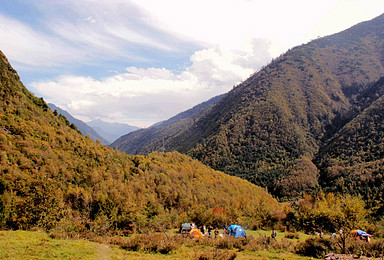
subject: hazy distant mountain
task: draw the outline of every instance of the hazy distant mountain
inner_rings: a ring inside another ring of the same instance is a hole
[[[223,95],[219,95],[171,118],[165,121],[159,122],[146,129],[141,129],[122,136],[110,145],[110,146],[130,154],[144,154],[155,151],[162,151],[166,149],[165,145],[169,139],[171,139],[180,134],[191,126],[213,106],[222,99]]]
[[[120,123],[111,123],[105,122],[101,120],[94,120],[86,123],[92,127],[95,131],[110,143],[112,143],[118,138],[131,132],[139,129],[138,127]]]
[[[91,127],[82,121],[78,119],[75,118],[66,111],[58,107],[51,103],[47,103],[49,107],[52,111],[57,110],[58,114],[61,114],[65,116],[69,121],[69,122],[74,124],[77,128],[84,136],[88,136],[88,134],[93,141],[99,140],[102,144],[107,145],[111,143],[108,141],[99,134]]]

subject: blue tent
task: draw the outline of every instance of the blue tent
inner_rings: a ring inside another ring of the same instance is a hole
[[[239,225],[233,224],[235,225],[231,225],[227,228],[229,229],[229,234],[230,236],[239,237],[246,237],[246,234],[243,228]]]
[[[239,237],[246,237],[246,234],[243,228],[241,227],[236,227],[234,230],[234,237],[238,238]]]
[[[364,237],[371,236],[373,235],[371,235],[366,232],[361,230],[357,230],[356,232],[356,236]]]
[[[233,224],[232,226],[231,224],[228,228],[230,237],[231,236],[234,236],[235,232],[235,228],[241,227],[240,228],[242,227],[239,225]]]

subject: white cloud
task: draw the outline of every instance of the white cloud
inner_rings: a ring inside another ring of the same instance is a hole
[[[259,0],[196,0],[192,1],[172,0],[139,0],[138,4],[157,18],[158,24],[168,30],[202,42],[213,44],[221,44],[229,48],[235,48],[249,38],[265,38],[271,41],[273,55],[277,56],[291,47],[304,43],[319,36],[325,36],[348,28],[358,22],[371,19],[383,13],[384,7],[382,0],[325,0],[321,1],[301,0],[271,0],[267,1]]]
[[[68,0],[32,1],[21,1],[27,8],[32,5],[39,11],[36,17],[34,11],[28,14],[34,24],[27,24],[0,13],[0,46],[11,62],[17,64],[16,69],[24,71],[33,69],[43,70],[42,77],[30,85],[35,93],[84,120],[100,118],[113,122],[124,122],[143,127],[168,118],[216,95],[226,92],[269,61],[272,56],[278,56],[289,48],[315,38],[345,29],[361,21],[370,19],[384,12],[383,0],[329,0],[319,1],[297,0],[224,0],[161,0]],[[50,78],[43,73],[50,73],[53,67],[62,72],[60,77]],[[98,73],[114,71],[121,71],[103,79]],[[183,63],[189,59],[190,63],[186,67]],[[75,72],[77,76],[69,75]]]
[[[245,79],[258,68],[270,60],[268,53],[268,43],[261,40],[254,40],[245,46],[246,50],[232,50],[219,46],[213,48],[197,51],[191,58],[192,65],[179,74],[163,68],[150,68],[146,69],[133,67],[127,68],[125,73],[121,73],[101,80],[96,80],[90,77],[70,76],[62,76],[54,80],[31,83],[32,88],[43,95],[46,100],[68,111],[73,115],[86,121],[99,118],[113,122],[123,122],[142,127],[146,127],[154,123],[170,118],[178,113],[219,94],[226,92]],[[263,56],[258,56],[261,51]]]
[[[4,16],[0,14],[0,35],[1,33],[0,41],[0,45],[9,59],[16,63],[24,64],[24,68],[38,67],[43,65],[48,66],[57,66],[58,61],[67,63],[79,61],[80,59],[84,58],[84,55],[76,49],[66,45],[62,42],[54,37],[35,30],[29,26],[18,21]]]
[[[21,71],[35,69],[48,72],[53,68],[64,68],[68,71],[72,66],[91,65],[100,64],[117,60],[122,62],[134,64],[138,62],[149,64],[154,61],[154,54],[167,53],[162,56],[178,53],[192,52],[197,46],[158,28],[155,23],[151,23],[151,15],[132,1],[114,0],[101,0],[97,1],[89,0],[78,0],[58,1],[54,0],[48,1],[30,1],[27,5],[32,5],[40,12],[37,16],[34,12],[27,15],[33,17],[33,24],[17,20],[0,12],[0,32],[2,36],[0,40],[0,46],[12,63],[16,64],[15,68]]]
[[[328,35],[339,32],[348,28],[354,25],[363,21],[369,20],[380,15],[384,12],[384,2],[381,0],[339,0],[333,2],[331,7],[326,12],[322,14],[321,19],[318,20],[317,23],[312,26],[307,36],[308,39],[314,39],[319,36],[323,36]]]

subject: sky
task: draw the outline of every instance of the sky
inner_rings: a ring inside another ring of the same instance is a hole
[[[227,92],[269,63],[274,58],[291,48],[317,38],[342,31],[358,23],[372,19],[384,13],[384,0],[190,0],[1,0],[0,11],[0,50],[6,55],[13,67],[17,70],[24,85],[37,96],[67,111],[73,116],[86,122],[98,119],[108,122],[124,123],[144,128],[173,116],[213,97]]]

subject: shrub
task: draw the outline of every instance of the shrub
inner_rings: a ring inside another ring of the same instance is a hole
[[[254,251],[258,251],[266,249],[268,250],[273,249],[280,249],[289,251],[293,251],[293,243],[287,239],[283,239],[280,241],[273,240],[267,236],[260,236],[256,238],[252,236],[248,236],[247,238],[242,238],[224,237],[223,239],[215,240],[216,246],[214,246],[218,249],[222,249],[231,250],[236,249],[240,251],[245,250]]]
[[[247,244],[244,248],[245,250],[254,251],[259,251],[265,249],[265,246],[257,240],[252,237],[250,237]]]
[[[370,249],[369,256],[374,257],[381,257],[382,260],[384,257],[384,241],[382,240],[378,240],[373,242],[370,244]]]
[[[283,239],[274,245],[274,249],[280,249],[288,251],[294,251],[294,245],[290,240],[283,238]]]
[[[354,240],[349,243],[348,242],[347,248],[348,252],[357,255],[361,256],[376,257],[382,257],[384,253],[384,241],[380,240],[375,241],[371,243],[367,243],[366,241],[358,240]]]
[[[172,238],[168,238],[165,234],[159,233],[155,233],[150,235],[138,235],[132,238],[127,240],[123,240],[121,246],[124,249],[132,251],[141,251],[147,253],[156,253],[167,254],[172,251],[176,249],[181,245],[181,241],[177,239]]]
[[[226,250],[215,249],[211,249],[200,254],[195,254],[194,259],[203,260],[209,260],[213,259],[218,260],[232,260],[236,258],[237,257],[237,253]]]
[[[284,237],[288,239],[299,239],[299,234],[295,233],[286,233]]]
[[[220,249],[224,249],[228,250],[235,249],[244,250],[245,245],[247,245],[249,240],[248,238],[240,238],[228,237],[228,236],[221,239],[215,241],[217,241],[216,246],[216,248]]]
[[[381,220],[377,222],[375,227],[374,230],[373,235],[374,233],[375,237],[379,237],[383,238],[384,236],[384,218],[381,219]],[[372,234],[371,232],[370,234]]]
[[[331,242],[328,240],[320,238],[310,238],[306,240],[306,241],[298,243],[295,249],[295,252],[302,255],[307,256],[321,258],[329,252],[332,248]]]

